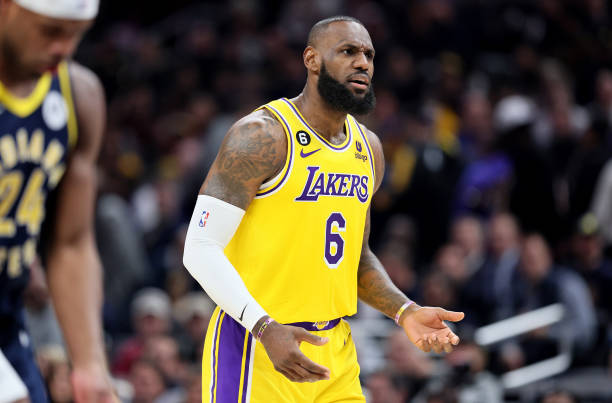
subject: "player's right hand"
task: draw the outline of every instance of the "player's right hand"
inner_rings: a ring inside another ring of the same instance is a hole
[[[80,403],[119,403],[119,400],[114,391],[106,369],[102,365],[94,364],[81,366],[74,366],[71,376],[75,402]]]
[[[329,338],[320,337],[308,332],[304,329],[298,327],[280,324],[277,322],[272,322],[265,330],[260,340],[266,351],[276,370],[293,382],[314,382],[329,379],[330,375],[329,369],[314,362],[304,355],[299,348],[301,342],[305,342],[319,346],[326,344]]]

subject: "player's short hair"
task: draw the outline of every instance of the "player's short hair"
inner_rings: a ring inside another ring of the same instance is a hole
[[[311,29],[309,33],[307,42],[307,46],[314,46],[314,44],[322,32],[325,31],[330,24],[336,22],[354,22],[360,25],[365,27],[363,23],[357,19],[353,17],[343,15],[339,15],[324,19],[316,23]]]

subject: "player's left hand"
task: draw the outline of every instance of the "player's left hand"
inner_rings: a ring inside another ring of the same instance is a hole
[[[82,366],[74,366],[71,377],[74,395],[74,399],[76,403],[119,403],[119,400],[115,394],[107,371],[102,365],[96,364]]]
[[[462,320],[464,317],[464,312],[454,312],[436,307],[420,307],[413,311],[405,313],[400,320],[400,323],[411,342],[424,352],[428,352],[432,350],[438,353],[452,351],[453,347],[459,343],[460,339],[444,322],[445,320],[455,322]]]

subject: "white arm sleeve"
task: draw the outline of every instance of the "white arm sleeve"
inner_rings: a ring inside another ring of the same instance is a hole
[[[234,235],[246,211],[223,201],[206,195],[199,195],[196,204],[188,229],[184,247],[183,264],[216,304],[234,319],[251,332],[257,321],[267,314],[250,294],[239,274],[224,254],[225,248]]]

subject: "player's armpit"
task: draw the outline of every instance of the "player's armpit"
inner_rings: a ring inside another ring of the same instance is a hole
[[[245,210],[255,195],[260,185],[280,172],[285,163],[287,155],[287,139],[281,124],[267,111],[260,109],[241,119],[229,130],[221,146],[218,154],[200,191],[201,194],[217,198]]]

